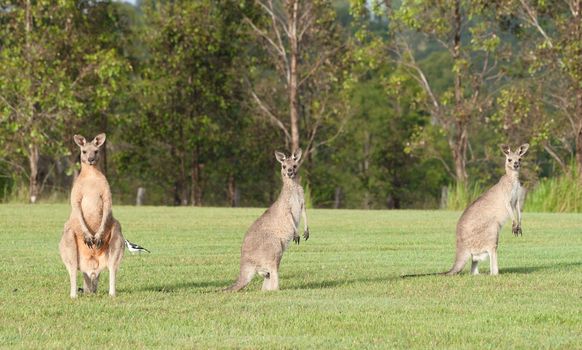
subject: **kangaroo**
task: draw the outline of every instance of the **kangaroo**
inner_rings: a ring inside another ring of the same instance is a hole
[[[77,270],[82,271],[84,279],[83,293],[96,293],[100,272],[108,266],[109,272],[109,296],[115,296],[116,273],[122,259],[125,247],[125,240],[122,235],[120,223],[113,218],[111,208],[112,202],[109,184],[103,173],[97,167],[100,151],[107,136],[103,133],[96,136],[90,143],[83,136],[75,135],[74,140],[81,150],[81,170],[73,185],[70,198],[72,210],[69,218],[65,225],[59,247],[61,257],[68,271],[70,278],[70,298],[77,298]]]
[[[505,168],[506,174],[502,176],[499,182],[478,198],[464,211],[458,222],[456,232],[456,257],[454,265],[446,274],[453,275],[461,271],[470,257],[472,258],[471,274],[478,275],[478,262],[490,257],[490,275],[498,275],[497,249],[500,230],[508,218],[512,218],[512,231],[515,236],[522,235],[521,220],[521,208],[525,192],[521,186],[518,178],[519,174],[521,158],[527,151],[530,145],[522,144],[515,153],[511,151],[509,146],[505,145],[500,146],[506,157]]]
[[[308,240],[310,232],[308,227],[303,189],[299,183],[297,174],[302,153],[301,149],[297,149],[290,157],[280,152],[275,152],[275,157],[281,164],[281,174],[283,181],[283,187],[278,198],[251,226],[245,234],[241,250],[240,274],[236,282],[225,291],[238,291],[246,287],[257,273],[264,277],[263,290],[279,290],[279,284],[278,270],[283,254],[291,240],[299,244],[300,237],[297,231],[300,221],[300,215],[302,215],[304,224],[304,239]]]

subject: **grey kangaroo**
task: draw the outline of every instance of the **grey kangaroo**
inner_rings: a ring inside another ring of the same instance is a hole
[[[302,153],[301,149],[297,149],[290,157],[280,152],[275,152],[275,157],[281,164],[281,173],[283,181],[283,187],[277,200],[249,228],[244,238],[241,250],[240,274],[236,282],[225,291],[239,291],[249,284],[255,274],[259,274],[265,279],[261,290],[279,290],[279,266],[284,252],[292,239],[298,244],[300,240],[298,229],[300,221],[300,215],[302,215],[304,224],[304,240],[308,239],[309,235],[303,189],[300,184],[297,174]]]
[[[502,176],[499,182],[473,202],[463,213],[457,224],[456,235],[456,256],[454,266],[445,274],[454,275],[461,271],[469,258],[472,258],[471,274],[478,274],[478,262],[490,257],[490,274],[495,276],[499,273],[497,257],[497,249],[500,230],[508,218],[512,218],[512,232],[517,236],[522,234],[521,223],[521,208],[524,195],[524,190],[519,183],[519,174],[521,159],[529,148],[529,144],[523,144],[513,153],[508,145],[501,145],[501,149],[506,156],[505,167],[506,174]]]
[[[125,241],[122,235],[120,223],[113,218],[111,208],[112,202],[110,188],[107,180],[97,166],[101,148],[105,142],[106,134],[99,134],[91,142],[87,142],[83,136],[75,135],[74,140],[81,150],[81,170],[74,182],[70,198],[72,210],[69,218],[65,225],[61,241],[59,246],[61,257],[70,275],[70,298],[77,298],[77,270],[82,271],[84,278],[84,293],[96,293],[100,272],[107,267],[109,271],[109,295],[115,296],[116,273],[123,257],[125,246]]]

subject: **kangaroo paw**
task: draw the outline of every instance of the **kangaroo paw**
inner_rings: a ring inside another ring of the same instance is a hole
[[[297,244],[301,243],[300,242],[300,236],[296,234],[295,234],[293,238],[293,241]]]
[[[305,230],[303,236],[306,242],[309,238],[310,232],[309,233],[309,228],[308,228],[306,229]]]
[[[85,234],[84,237],[84,243],[90,248],[92,248],[94,244],[93,237],[91,235]]]
[[[101,248],[103,246],[104,242],[101,236],[95,236],[93,242],[97,249]]]

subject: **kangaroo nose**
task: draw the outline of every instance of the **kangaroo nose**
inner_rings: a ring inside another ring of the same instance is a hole
[[[89,158],[88,159],[89,162],[94,162],[95,160],[95,158],[93,157]]]

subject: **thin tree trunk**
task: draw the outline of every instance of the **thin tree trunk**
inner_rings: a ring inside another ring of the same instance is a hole
[[[465,186],[467,181],[466,164],[466,153],[468,141],[468,127],[467,123],[469,118],[464,111],[463,98],[462,75],[460,71],[459,62],[461,58],[461,35],[462,29],[461,0],[455,0],[454,11],[454,43],[452,55],[454,66],[454,71],[455,113],[454,117],[455,121],[452,140],[451,148],[455,167],[455,173],[457,182]]]
[[[298,1],[291,1],[291,8],[292,12],[289,24],[290,56],[289,97],[291,130],[291,140],[292,152],[299,148],[299,124],[298,84],[298,73],[297,69],[298,49],[297,24]]]
[[[102,171],[105,176],[107,176],[107,172],[108,168],[107,163],[107,144],[105,144],[101,151],[102,165]],[[101,112],[101,131],[99,132],[107,133],[108,127],[108,120],[107,115],[105,112]]]
[[[334,200],[334,204],[333,208],[335,209],[339,209],[341,205],[341,197],[342,193],[341,186],[340,188],[339,186],[335,188]]]
[[[29,197],[30,203],[34,204],[37,200],[39,195],[40,186],[39,179],[39,150],[37,144],[32,144],[29,148],[30,177],[29,192]]]
[[[194,151],[192,156],[191,177],[191,204],[194,206],[202,206],[202,189],[201,178],[203,165],[199,162],[200,147],[197,145]]]
[[[230,174],[228,178],[228,200],[231,207],[238,207],[239,203],[237,202],[239,201],[238,194],[238,189],[236,185],[236,180],[233,174]]]
[[[582,82],[574,80],[575,91],[575,117],[579,122],[578,129],[576,135],[576,158],[578,169],[579,180],[582,184],[582,88],[579,86]],[[582,38],[582,1],[575,1],[573,8],[573,16],[575,35],[578,42],[581,42]],[[579,70],[582,70],[582,63],[579,61],[582,60],[582,47],[578,45],[577,53],[578,59],[578,66]]]
[[[578,125],[578,129],[576,135],[575,145],[576,149],[576,159],[578,171],[579,180],[582,184],[582,120],[580,120]],[[577,99],[576,104],[576,116],[578,119],[582,118],[582,89],[578,89]]]
[[[468,143],[468,133],[467,124],[461,121],[457,123],[455,134],[450,145],[452,152],[455,168],[455,174],[457,183],[464,185],[466,185],[468,177],[466,170],[466,155]]]

